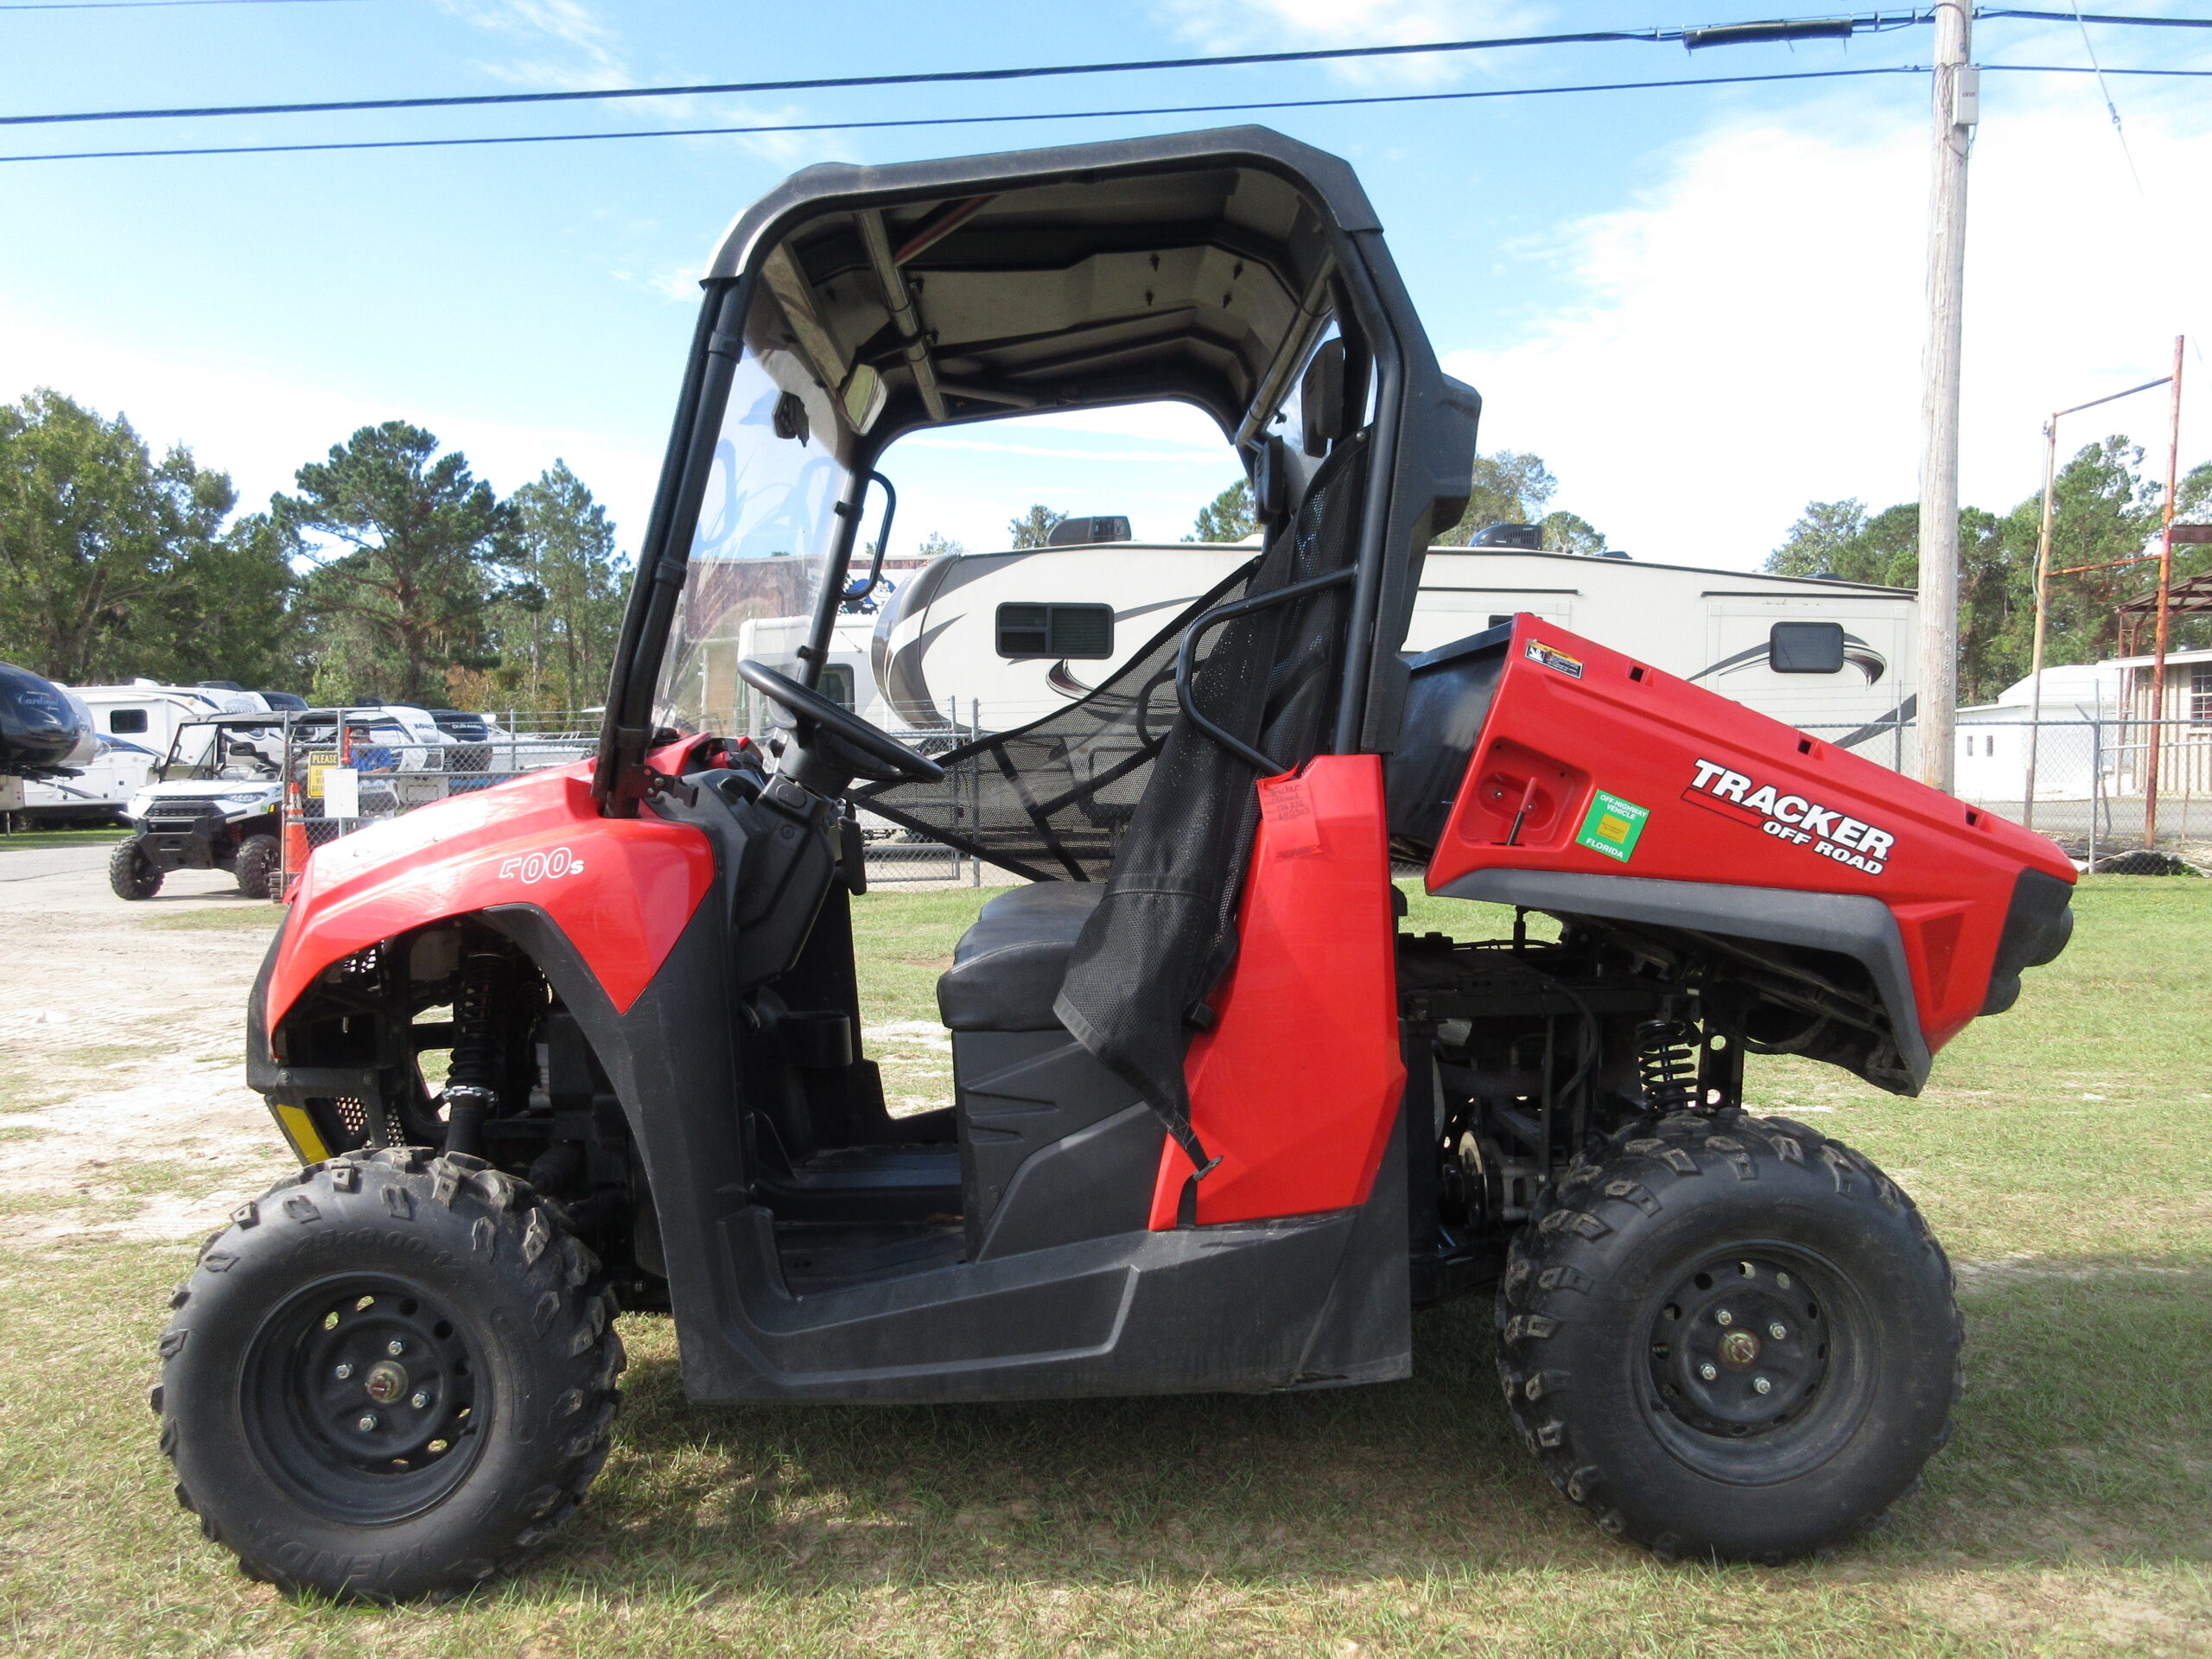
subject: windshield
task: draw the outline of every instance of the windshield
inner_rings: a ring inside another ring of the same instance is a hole
[[[741,650],[741,632],[750,620],[809,618],[836,538],[836,505],[850,476],[839,454],[850,442],[836,404],[789,338],[776,303],[764,293],[752,308],[744,356],[734,370],[690,556],[690,572],[663,662],[655,702],[655,723],[696,731],[742,729],[736,663],[748,651],[787,673],[798,675],[797,648],[806,638],[804,625],[751,632]],[[756,648],[755,636],[777,641],[772,652]]]
[[[188,722],[179,728],[168,758],[161,770],[162,781],[264,782],[275,780],[280,772],[281,736],[275,731]]]

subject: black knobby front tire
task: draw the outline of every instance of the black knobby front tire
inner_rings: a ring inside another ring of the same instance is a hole
[[[1599,1158],[1577,1160],[1514,1242],[1497,1301],[1503,1393],[1525,1440],[1557,1488],[1612,1532],[1662,1556],[1783,1561],[1847,1538],[1917,1488],[1923,1463],[1948,1441],[1963,1330],[1948,1262],[1911,1201],[1869,1160],[1793,1121],[1729,1113],[1713,1118],[1681,1114],[1624,1129]]]
[[[281,897],[277,885],[281,878],[282,849],[276,836],[265,833],[249,836],[241,842],[235,855],[233,868],[239,891],[245,897],[275,900]]]
[[[163,881],[163,873],[153,864],[143,851],[141,837],[135,834],[115,844],[109,859],[108,874],[111,890],[118,898],[133,901],[147,899],[157,893]]]
[[[236,1211],[172,1297],[175,1316],[161,1338],[162,1381],[151,1396],[181,1503],[252,1577],[296,1591],[391,1601],[465,1587],[508,1567],[572,1513],[608,1453],[624,1356],[599,1263],[525,1185],[477,1163],[415,1148],[356,1154],[310,1167]]]

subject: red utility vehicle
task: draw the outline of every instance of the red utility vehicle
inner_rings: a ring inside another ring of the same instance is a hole
[[[1909,1198],[1864,1158],[1807,1127],[1741,1109],[1747,1053],[1808,1055],[1909,1095],[1942,1045],[2064,944],[2072,870],[2047,841],[1527,615],[1414,660],[1399,653],[1425,549],[1466,498],[1478,399],[1440,372],[1350,169],[1262,129],[975,159],[801,173],[739,219],[715,259],[617,658],[597,760],[431,806],[316,852],[252,997],[249,1071],[303,1165],[213,1239],[176,1298],[155,1401],[183,1500],[251,1571],[294,1587],[391,1598],[476,1580],[534,1545],[581,1499],[609,1446],[624,1306],[673,1310],[687,1391],[700,1401],[917,1402],[1330,1387],[1408,1376],[1418,1307],[1495,1286],[1504,1401],[1556,1485],[1608,1529],[1664,1554],[1779,1559],[1847,1535],[1909,1491],[1949,1432],[1961,1334],[1948,1263]],[[1170,397],[1210,412],[1248,467],[1266,535],[1254,562],[1062,712],[931,758],[861,720],[819,688],[836,617],[876,579],[849,573],[880,457],[899,435],[956,423]],[[951,1106],[893,1117],[862,1043],[849,899],[863,887],[860,805],[1033,879],[989,901],[938,988],[957,1071]],[[1450,935],[1401,931],[1392,864],[1418,863],[1431,893],[1499,905]],[[782,665],[735,659],[741,620],[811,609],[812,642]],[[789,715],[773,757],[729,732],[742,681]]]

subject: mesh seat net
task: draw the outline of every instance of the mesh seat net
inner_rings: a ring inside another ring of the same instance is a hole
[[[868,810],[1025,877],[1043,880],[1105,881],[1122,836],[1130,826],[1179,713],[1173,684],[1177,654],[1183,632],[1203,611],[1242,595],[1256,566],[1255,560],[1198,599],[1084,699],[1015,729],[990,734],[934,757],[945,772],[941,783],[894,781],[857,787],[852,798]],[[1225,628],[1201,643],[1208,658],[1224,645]]]
[[[943,784],[890,783],[855,791],[859,804],[1033,879],[1104,880],[1108,889],[1077,941],[1054,1010],[1079,1042],[1139,1090],[1197,1164],[1205,1160],[1190,1128],[1182,1058],[1206,995],[1234,955],[1234,911],[1258,815],[1254,765],[1211,739],[1179,712],[1173,684],[1181,635],[1205,609],[1348,569],[1356,562],[1370,452],[1364,432],[1339,443],[1316,474],[1298,511],[1255,563],[1198,601],[1081,702],[1020,728],[985,736],[938,758],[947,775]],[[1340,684],[1350,588],[1338,585],[1241,615],[1207,634],[1192,683],[1192,702],[1208,719],[1291,770],[1315,754]]]

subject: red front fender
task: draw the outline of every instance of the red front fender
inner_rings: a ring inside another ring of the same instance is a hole
[[[286,1014],[318,973],[367,946],[435,921],[499,905],[530,904],[543,911],[571,941],[617,1010],[626,1012],[651,980],[713,881],[714,857],[703,832],[652,817],[606,818],[596,810],[587,763],[530,775],[421,809],[327,844],[308,860],[267,987],[264,1018],[271,1039]]]

